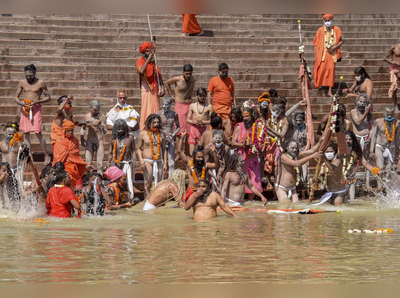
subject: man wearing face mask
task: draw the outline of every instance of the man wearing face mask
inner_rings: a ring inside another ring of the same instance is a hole
[[[143,56],[138,59],[136,65],[139,78],[139,84],[141,91],[141,110],[140,129],[143,130],[145,125],[145,121],[150,114],[153,114],[160,110],[160,97],[163,97],[165,93],[164,85],[161,74],[160,69],[155,65],[154,56],[156,49],[154,43],[146,42],[141,44],[139,49]],[[159,82],[158,83],[157,74],[158,73]]]
[[[277,173],[275,187],[275,189],[279,202],[292,202],[294,203],[299,201],[298,195],[296,191],[296,188],[300,181],[300,167],[304,164],[313,159],[323,158],[323,152],[318,152],[320,142],[315,145],[312,149],[305,151],[299,152],[299,147],[297,141],[291,139],[286,141],[283,148],[284,150],[278,161],[277,168]]]
[[[355,68],[354,73],[355,77],[355,81],[349,90],[348,88],[347,88],[343,90],[343,93],[347,96],[345,97],[356,99],[360,93],[367,94],[369,98],[371,99],[372,94],[373,90],[373,83],[369,76],[364,67],[358,66],[360,67]],[[371,104],[371,108],[372,106],[372,101],[370,100]],[[372,109],[371,112],[373,112]]]
[[[373,126],[373,116],[370,110],[371,105],[369,95],[362,93],[357,97],[356,102],[356,109],[351,110],[351,116],[353,131],[357,137],[360,144],[366,160],[369,160],[370,150],[370,140],[369,138],[370,132]],[[370,182],[370,173],[368,170],[366,173],[366,188],[371,191]]]
[[[162,110],[156,113],[161,119],[161,124],[163,128],[163,132],[166,137],[166,145],[168,157],[168,162],[169,174],[170,176],[175,169],[175,136],[179,133],[180,129],[180,123],[178,114],[170,109],[173,102],[173,98],[165,96],[163,99]]]
[[[0,147],[1,157],[0,161],[8,163],[13,171],[14,173],[17,169],[17,163],[18,151],[20,147],[22,140],[22,136],[19,132],[19,124],[16,122],[8,122],[5,126],[5,140],[0,142]]]
[[[124,90],[117,90],[117,102],[115,106],[107,113],[107,130],[113,130],[114,123],[119,119],[124,120],[127,124],[135,139],[138,137],[140,132],[139,127],[139,119],[142,117],[139,114],[131,105],[127,104],[127,92]]]
[[[79,140],[73,135],[75,126],[73,122],[68,120],[64,119],[62,126],[64,133],[64,135],[55,143],[53,155],[53,166],[58,162],[63,162],[65,166],[65,170],[68,172],[71,179],[71,187],[74,188],[80,178],[85,174],[86,170],[92,171],[95,168],[91,165],[89,165],[80,157],[79,150]]]
[[[334,85],[336,63],[342,58],[342,54],[340,48],[343,43],[342,36],[342,32],[340,28],[336,26],[333,26],[333,14],[323,14],[324,26],[320,27],[317,32],[313,42],[315,49],[315,65],[313,74],[314,76],[314,84],[318,89],[322,86],[329,87],[328,95],[332,98],[332,88]]]
[[[225,63],[221,63],[219,66],[219,76],[214,77],[210,80],[208,88],[208,103],[211,104],[212,102],[213,110],[223,119],[229,119],[229,114],[232,109],[232,104],[234,108],[237,106],[236,101],[235,89],[234,84],[232,78],[228,76],[229,66]]]
[[[106,133],[106,120],[105,115],[100,113],[100,108],[101,106],[99,100],[92,100],[90,103],[90,112],[84,115],[84,123],[81,128],[81,145],[86,148],[85,159],[88,164],[92,164],[94,153],[95,151],[97,154],[97,171],[101,176],[103,173],[104,147],[104,136]],[[87,139],[84,138],[87,130]]]
[[[392,170],[392,167],[397,165],[399,158],[399,142],[400,134],[399,123],[394,117],[394,106],[386,106],[383,113],[384,117],[376,120],[375,125],[372,130],[371,139],[371,151],[370,155],[371,159],[376,159],[376,164],[378,168],[388,170]],[[378,178],[378,187],[382,189],[382,183]]]
[[[54,146],[57,140],[64,136],[64,132],[62,128],[62,124],[64,120],[65,119],[69,121],[73,121],[73,117],[71,109],[72,107],[73,96],[71,95],[62,95],[58,100],[58,102],[59,106],[53,119],[52,125],[51,128],[51,141],[53,150],[54,152]]]

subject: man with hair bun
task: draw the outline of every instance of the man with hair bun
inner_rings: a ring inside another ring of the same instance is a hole
[[[14,173],[17,169],[17,163],[18,151],[20,147],[20,143],[22,142],[22,136],[19,132],[19,124],[15,121],[6,123],[5,128],[5,139],[0,142],[0,147],[1,157],[0,161],[8,163],[13,171]]]

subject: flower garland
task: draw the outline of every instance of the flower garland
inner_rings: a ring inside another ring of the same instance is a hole
[[[25,99],[24,98],[24,102],[27,106],[28,107],[24,107],[25,113],[29,115],[30,113],[30,111],[31,107],[30,107],[33,102],[31,100]]]
[[[327,178],[329,170],[329,169],[326,164],[325,162],[324,162],[321,167],[321,171],[320,172],[322,176],[321,185],[324,188],[326,188],[327,182]],[[336,157],[331,161],[332,163],[336,158]],[[324,172],[325,169],[325,174]]]
[[[299,184],[301,179],[300,171],[300,168],[298,167],[294,167],[296,171],[297,176],[296,179],[296,188]],[[297,162],[297,157],[296,159],[291,156],[292,155],[287,154],[287,156],[293,160],[296,160]]]
[[[116,152],[117,144],[117,140],[114,141],[113,157],[113,161],[117,164],[119,164],[124,156],[126,148],[126,146],[124,145],[121,153],[118,159],[116,159]]]
[[[16,144],[22,141],[23,139],[22,134],[18,132],[16,132],[11,140],[10,139],[9,146],[12,147],[13,147],[15,143]],[[13,123],[13,127],[15,126]]]
[[[198,184],[199,181],[196,173],[194,167],[194,161],[195,160],[191,159],[190,166],[192,171],[192,175],[194,179],[196,184]],[[200,180],[205,179],[205,175],[206,171],[205,165],[202,170],[201,178],[202,179]]]
[[[151,153],[153,160],[159,160],[160,154],[160,133],[157,129],[157,153],[158,154],[154,155],[153,145],[152,136],[152,132],[150,131],[148,131],[150,145],[151,147]]]
[[[279,133],[282,131],[283,121],[283,119],[280,120],[278,124],[276,121],[274,120],[276,120],[273,115],[271,115],[272,125],[274,130]],[[283,149],[281,145],[281,141],[279,137],[276,137],[276,141],[277,145],[279,148],[282,153],[283,151]]]
[[[252,142],[249,149],[248,154],[256,153],[260,153],[262,151],[267,140],[267,127],[264,125],[262,123],[259,119],[257,119],[250,130],[248,131],[247,138],[248,142]]]
[[[336,132],[336,127],[339,123],[338,122],[338,115],[339,101],[339,97],[336,93],[333,97],[333,101],[332,114],[331,118],[330,129],[333,131],[331,132]]]
[[[344,154],[343,161],[342,172],[345,182],[347,179],[347,174],[353,165],[354,157],[354,152],[352,152],[348,167],[346,168],[346,160],[347,154]]]
[[[331,35],[329,43],[328,44],[327,37],[327,31],[326,26],[324,26],[325,36],[325,47],[328,49],[332,47],[334,42],[334,30],[332,25]]]
[[[390,137],[387,125],[386,126],[386,121],[384,121],[385,132],[387,137],[387,139],[390,143],[391,142],[394,140],[395,136],[395,121],[393,121],[392,132],[392,136]]]

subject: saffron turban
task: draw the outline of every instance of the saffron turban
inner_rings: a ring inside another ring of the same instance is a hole
[[[145,53],[146,49],[149,48],[150,48],[150,46],[154,47],[154,43],[153,42],[151,46],[150,43],[151,42],[143,42],[139,48],[139,50],[141,53]]]
[[[113,167],[109,167],[104,173],[105,176],[112,182],[113,182],[118,179],[122,177],[122,176],[126,174],[120,169],[118,167],[112,166]]]
[[[333,19],[333,14],[323,14],[323,19],[325,20],[327,18]]]
[[[63,122],[62,127],[64,131],[66,131],[73,130],[75,126],[73,122],[71,121],[69,121],[65,119]]]

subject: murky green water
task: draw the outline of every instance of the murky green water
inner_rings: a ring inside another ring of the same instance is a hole
[[[340,207],[324,206],[318,209],[342,210],[338,213],[328,213],[311,215],[285,214],[241,213],[239,219],[231,218],[220,213],[219,217],[206,223],[195,223],[191,218],[192,213],[179,209],[159,209],[152,213],[145,213],[134,210],[123,211],[102,218],[62,219],[48,218],[49,224],[40,225],[29,221],[19,221],[12,218],[0,218],[0,282],[5,283],[160,283],[360,283],[397,282],[400,271],[400,209],[381,208],[369,200],[360,200]],[[348,229],[372,229],[376,228],[393,228],[393,234],[348,234]],[[286,207],[273,202],[269,208]],[[291,207],[302,208],[310,205],[300,204]],[[0,213],[4,217],[8,214]]]

